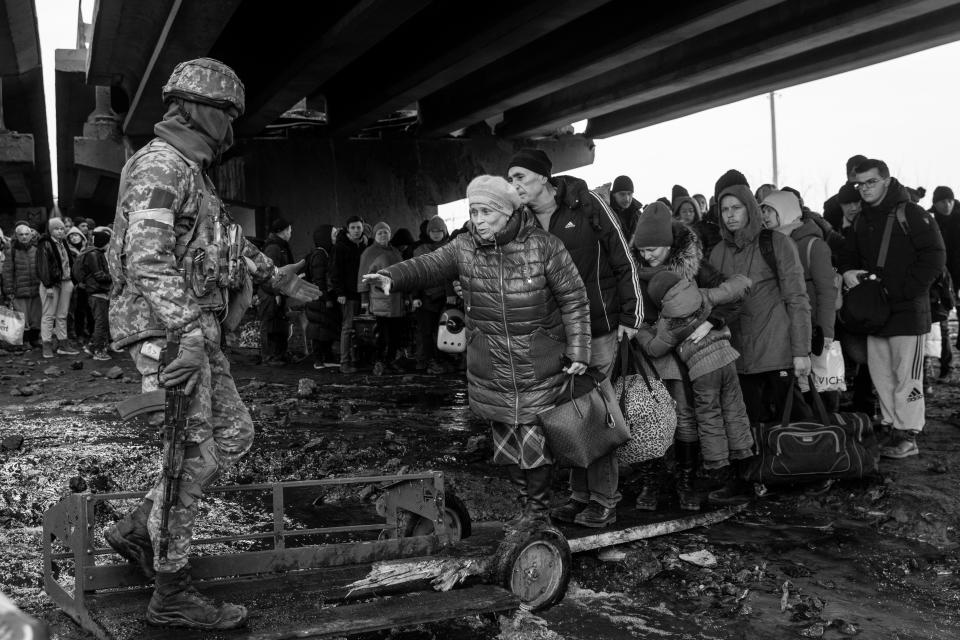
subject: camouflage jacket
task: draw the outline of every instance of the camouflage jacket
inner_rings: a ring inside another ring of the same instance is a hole
[[[217,314],[202,312],[209,308],[190,286],[184,273],[184,264],[192,261],[188,247],[207,246],[213,243],[211,217],[220,212],[220,224],[230,222],[212,185],[199,166],[184,156],[166,141],[156,137],[132,156],[125,165],[122,173],[113,234],[107,250],[107,261],[113,283],[109,315],[113,345],[119,348],[150,337],[165,336],[168,332],[185,333],[200,326],[206,340],[219,345],[220,331]],[[276,276],[273,262],[241,235],[240,255],[254,267],[251,275],[257,284]]]

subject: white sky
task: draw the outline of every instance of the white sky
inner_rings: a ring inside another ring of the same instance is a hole
[[[960,140],[960,101],[952,77],[960,65],[960,41],[837,76],[777,91],[777,133],[780,185],[796,187],[814,210],[845,181],[844,164],[848,157],[858,153],[886,160],[894,176],[909,187],[925,186],[928,195],[921,203],[927,205],[934,188],[942,183],[960,189],[955,163]],[[568,172],[596,187],[623,173],[632,177],[636,198],[645,203],[670,194],[672,185],[681,184],[693,193],[711,194],[716,180],[726,169],[737,168],[745,174],[753,188],[772,180],[770,116],[768,96],[760,96],[640,130],[596,141],[595,164]],[[54,102],[55,49],[76,47],[77,9],[81,5],[86,22],[92,19],[93,0],[36,0],[43,63],[54,193],[57,189]],[[468,217],[464,200],[440,206],[440,213],[454,228]]]

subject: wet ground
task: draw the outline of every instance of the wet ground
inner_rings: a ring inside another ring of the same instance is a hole
[[[368,637],[417,639],[458,637],[462,640],[501,638],[843,638],[951,639],[960,637],[960,557],[957,528],[960,518],[960,422],[950,416],[960,407],[960,376],[956,371],[947,380],[933,380],[920,456],[882,464],[883,477],[873,482],[841,483],[818,497],[791,490],[755,500],[745,511],[725,523],[621,546],[615,558],[592,551],[575,555],[571,584],[564,602],[539,616],[476,617],[385,632]],[[458,374],[374,376],[317,372],[303,362],[279,369],[254,366],[251,352],[233,354],[235,378],[257,426],[257,440],[252,451],[221,483],[232,484],[441,469],[476,521],[502,520],[514,515],[513,493],[503,473],[491,465],[487,428],[469,415],[464,382]],[[0,589],[27,611],[51,624],[55,638],[81,638],[85,635],[51,603],[42,590],[41,513],[71,490],[105,492],[147,489],[157,463],[154,430],[141,421],[124,424],[113,415],[113,403],[140,391],[130,361],[116,353],[114,363],[63,357],[45,361],[35,352],[0,356]],[[199,536],[269,529],[269,505],[254,499],[235,501],[218,495],[204,503]],[[291,521],[310,522],[319,504],[346,503],[369,509],[370,495],[361,491],[331,490],[294,497],[287,512]],[[704,568],[680,558],[681,554],[707,551],[716,562]],[[105,524],[127,507],[116,503],[97,514]],[[316,383],[316,389],[297,389],[305,377]]]

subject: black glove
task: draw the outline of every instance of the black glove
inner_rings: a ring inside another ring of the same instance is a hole
[[[304,302],[311,302],[319,298],[321,293],[319,287],[297,276],[297,272],[303,267],[305,260],[299,262],[278,268],[275,287],[283,295]]]
[[[200,329],[196,329],[180,337],[180,346],[177,358],[164,368],[159,377],[161,383],[168,388],[184,384],[184,393],[188,395],[192,392],[198,382],[205,355],[204,350],[204,340]]]

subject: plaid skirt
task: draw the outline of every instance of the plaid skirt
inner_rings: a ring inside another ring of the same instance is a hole
[[[493,445],[493,463],[499,465],[519,465],[521,469],[531,469],[554,463],[554,459],[548,447],[542,426],[538,424],[527,424],[513,425],[495,421],[491,422]]]

